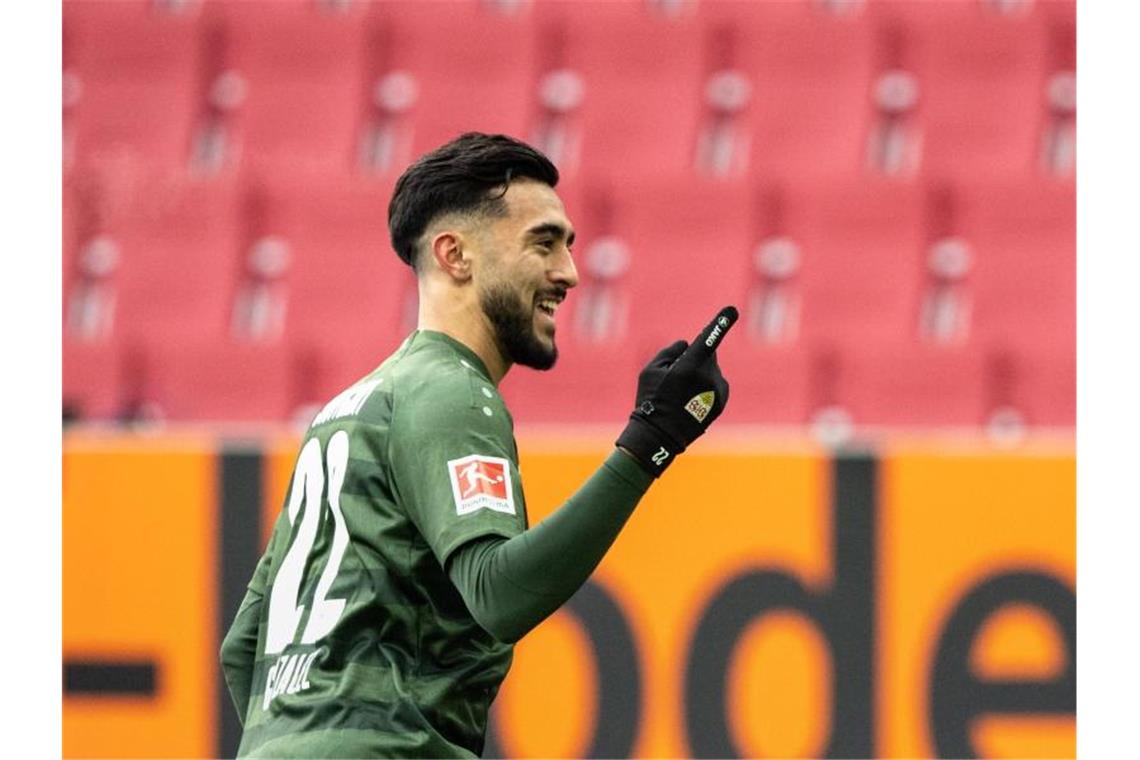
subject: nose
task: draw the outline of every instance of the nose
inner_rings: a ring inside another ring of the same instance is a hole
[[[576,266],[574,262],[572,254],[568,248],[564,248],[562,256],[560,256],[556,266],[550,270],[548,275],[551,281],[561,285],[568,289],[572,288],[578,285],[579,281],[579,277]]]

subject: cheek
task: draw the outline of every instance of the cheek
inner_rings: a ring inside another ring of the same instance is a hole
[[[541,288],[542,275],[531,268],[519,268],[510,280],[511,286],[517,293],[521,301],[528,306],[533,306],[537,295]]]
[[[488,292],[513,293],[522,307],[528,310],[534,310],[536,295],[541,289],[545,280],[545,270],[524,259],[512,264],[501,262],[488,266],[482,271],[480,280],[483,290]]]

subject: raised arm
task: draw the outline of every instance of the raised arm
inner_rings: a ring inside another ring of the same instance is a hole
[[[475,619],[489,632],[502,641],[515,642],[568,600],[593,572],[654,479],[719,417],[728,399],[728,386],[717,365],[716,348],[737,318],[737,310],[728,306],[705,328],[691,345],[681,340],[662,350],[643,370],[639,379],[636,408],[617,442],[618,448],[570,499],[542,523],[510,539],[486,535],[461,546],[449,557],[447,570]]]

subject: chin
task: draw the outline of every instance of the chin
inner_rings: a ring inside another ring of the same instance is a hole
[[[541,356],[534,356],[528,357],[528,360],[519,364],[540,371],[547,371],[553,368],[557,362],[558,355],[556,349],[550,352]]]
[[[544,339],[536,335],[532,344],[527,346],[525,350],[518,351],[514,359],[515,363],[523,366],[542,371],[550,370],[557,362],[558,352],[552,338]]]

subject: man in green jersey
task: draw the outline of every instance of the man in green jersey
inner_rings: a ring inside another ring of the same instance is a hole
[[[731,306],[722,310],[691,345],[682,339],[663,349],[640,374],[633,412],[612,453],[571,498],[538,526],[528,526],[512,420],[496,388],[513,363],[544,370],[555,364],[555,311],[579,278],[570,252],[575,233],[555,189],[559,173],[543,154],[506,136],[468,133],[419,159],[399,178],[389,208],[389,227],[395,252],[417,273],[420,299],[418,327],[378,368],[333,399],[315,416],[301,447],[286,503],[221,650],[223,673],[244,726],[240,757],[472,757],[482,752],[488,709],[511,663],[513,643],[569,599],[596,567],[650,484],[723,410],[729,390],[716,362],[716,348],[738,315]]]

